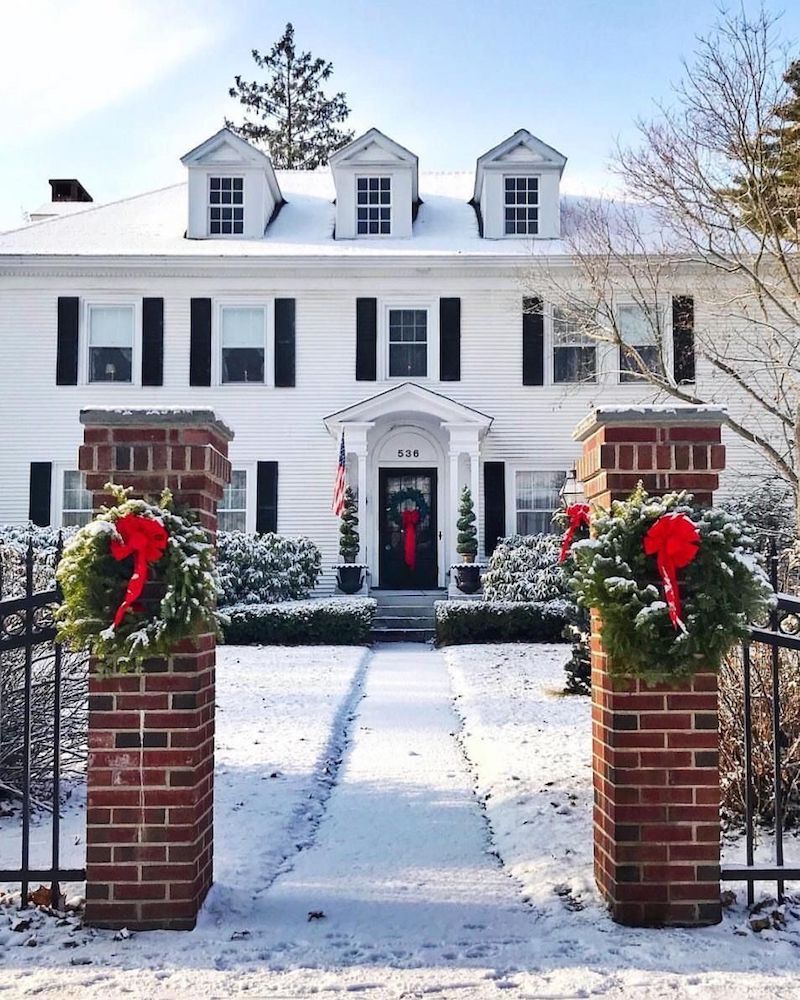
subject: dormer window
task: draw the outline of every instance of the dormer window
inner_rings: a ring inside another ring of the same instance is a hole
[[[209,180],[209,235],[225,235],[244,234],[244,178],[211,176]]]
[[[505,179],[505,235],[534,235],[538,233],[538,206],[539,200],[538,177],[525,176],[507,177]]]
[[[391,231],[391,178],[387,176],[357,177],[357,234],[362,235],[389,235]]]

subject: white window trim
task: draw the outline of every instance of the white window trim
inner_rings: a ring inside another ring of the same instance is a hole
[[[141,386],[141,328],[142,324],[141,305],[141,298],[130,298],[94,296],[83,301],[80,318],[79,341],[79,372],[78,385],[103,388],[112,387]],[[90,327],[90,315],[92,308],[104,308],[107,307],[128,308],[133,310],[133,326],[131,376],[131,382],[116,381],[114,382],[90,380],[90,355],[89,351]]]
[[[631,388],[639,390],[651,384],[643,379],[634,379],[630,381],[622,381],[621,377],[620,354],[620,346],[614,343],[609,345],[608,359],[610,363],[609,381],[623,388]],[[668,373],[674,367],[673,349],[669,311],[665,304],[655,309],[656,314],[660,314],[659,325],[663,336],[662,351],[662,359]],[[642,303],[631,300],[621,300],[615,304],[615,322],[619,324],[620,309],[631,308],[643,309]]]
[[[566,478],[567,470],[574,466],[574,457],[564,462],[554,462],[546,467],[524,464],[514,465],[506,462],[506,535],[517,534],[517,493],[516,489],[517,473],[523,472],[540,473],[561,473],[561,465],[564,470],[564,478]]]
[[[417,300],[410,298],[381,300],[379,311],[378,332],[380,348],[378,355],[379,364],[378,379],[394,383],[411,382],[424,384],[439,381],[439,312],[430,299]],[[391,310],[408,310],[425,311],[427,315],[427,376],[390,376],[389,353],[389,314]]]
[[[63,527],[63,518],[65,510],[63,505],[65,472],[78,471],[77,463],[73,462],[54,462],[52,465],[51,488],[51,526],[58,528]]]
[[[256,480],[257,470],[256,463],[238,462],[232,463],[232,471],[242,472],[246,473],[245,500],[245,531],[251,534],[255,533],[256,509]]]
[[[557,344],[555,324],[555,314],[558,308],[558,304],[549,304],[546,309],[545,330],[545,356],[550,358],[549,370],[545,376],[545,381],[549,380],[552,385],[558,388],[578,388],[584,386],[594,390],[603,380],[603,363],[604,356],[602,341],[595,340],[587,337],[588,343],[582,345],[577,343],[573,345],[568,344],[562,345]],[[594,380],[564,381],[556,381],[555,374],[555,351],[557,346],[593,346],[595,350],[595,376]]]
[[[395,193],[395,174],[391,171],[374,169],[364,170],[358,169],[353,176],[353,200],[354,214],[353,221],[355,238],[364,240],[369,239],[387,240],[394,237],[395,223],[394,197]],[[385,234],[377,233],[358,233],[358,179],[388,177],[390,182],[390,199],[389,203],[390,215],[390,232]]]
[[[506,170],[501,173],[501,185],[500,189],[501,205],[501,238],[514,240],[548,238],[540,236],[542,203],[541,199],[542,191],[542,173],[534,171],[521,169],[522,170]],[[506,233],[505,228],[505,211],[506,207],[505,188],[506,178],[537,178],[537,231],[533,233]]]
[[[209,239],[238,240],[245,239],[246,227],[247,193],[246,173],[238,171],[226,171],[218,169],[209,169],[205,174],[204,182],[205,188],[205,202],[206,234]],[[231,178],[243,178],[243,197],[242,201],[243,217],[243,233],[211,233],[210,177]]]
[[[214,300],[212,324],[212,385],[227,389],[262,389],[266,387],[274,387],[274,297],[267,299],[237,299],[229,298]],[[265,314],[265,341],[264,382],[222,382],[222,310],[226,308],[263,309]]]

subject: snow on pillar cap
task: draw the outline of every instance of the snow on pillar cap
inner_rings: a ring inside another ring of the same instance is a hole
[[[601,427],[610,425],[621,426],[629,425],[634,426],[659,426],[680,424],[707,425],[721,425],[727,422],[727,410],[723,407],[712,405],[673,404],[598,407],[591,410],[587,416],[577,424],[571,437],[577,441],[584,441]]]
[[[171,427],[178,426],[207,426],[212,428],[219,436],[228,441],[233,439],[234,433],[210,408],[133,406],[114,407],[93,406],[80,409],[80,421],[84,426],[129,427],[146,425]]]

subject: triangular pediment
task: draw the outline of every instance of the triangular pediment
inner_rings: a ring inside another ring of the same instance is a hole
[[[223,165],[230,166],[271,168],[271,161],[267,155],[227,128],[223,128],[181,158],[181,162],[186,166]]]
[[[346,164],[371,163],[383,163],[390,162],[417,167],[418,157],[374,127],[367,131],[330,156],[330,165],[334,167]]]
[[[533,168],[556,171],[561,174],[566,163],[566,157],[558,151],[524,129],[520,129],[511,136],[479,157],[477,161],[474,199],[479,202],[483,171],[495,168],[501,169],[511,163],[520,167],[527,165]]]
[[[414,383],[407,382],[372,396],[324,418],[326,427],[333,432],[343,424],[371,422],[383,418],[412,413],[420,414],[437,419],[444,423],[473,426],[484,432],[491,426],[493,418],[446,396]]]

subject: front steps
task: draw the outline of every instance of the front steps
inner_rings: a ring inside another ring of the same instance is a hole
[[[406,590],[402,591],[382,590],[373,590],[370,594],[377,602],[377,609],[371,632],[373,641],[399,642],[427,642],[435,637],[434,601],[446,599],[446,591],[437,590]]]

